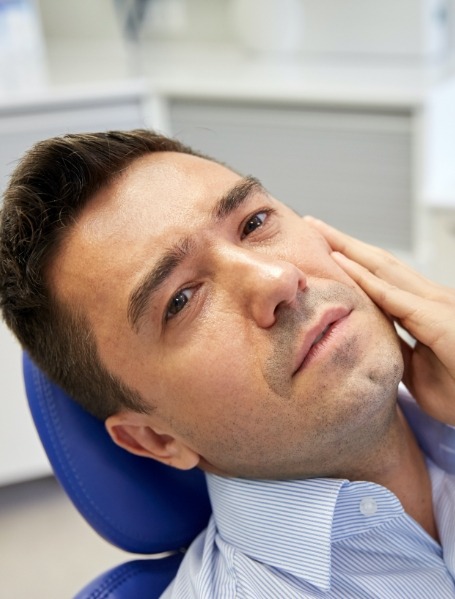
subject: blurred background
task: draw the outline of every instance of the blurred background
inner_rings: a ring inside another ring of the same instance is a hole
[[[272,193],[302,213],[314,214],[353,234],[391,250],[437,281],[455,287],[455,0],[165,0],[0,0],[0,192],[19,158],[34,141],[66,132],[147,127],[175,136],[244,173],[259,176]],[[20,368],[20,350],[4,326],[0,325],[0,381],[4,403],[0,423],[0,547],[1,595],[12,599],[69,597],[101,571],[127,558],[97,538],[64,498],[53,478],[27,412]],[[23,575],[23,563],[36,567],[37,576]]]

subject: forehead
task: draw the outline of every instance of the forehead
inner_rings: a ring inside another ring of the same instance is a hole
[[[157,238],[164,232],[169,233],[169,226],[176,230],[188,225],[190,219],[195,225],[199,218],[205,218],[218,197],[238,181],[241,177],[225,167],[215,162],[187,154],[170,152],[162,152],[147,155],[136,160],[109,186],[98,193],[89,203],[79,219],[80,225],[90,228],[90,233],[94,235],[110,228],[112,234],[118,233],[126,234],[130,226],[153,227],[153,236]]]

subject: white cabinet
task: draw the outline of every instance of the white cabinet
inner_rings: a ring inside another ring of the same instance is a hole
[[[145,126],[143,108],[144,86],[133,83],[126,88],[102,92],[67,93],[31,102],[17,102],[12,105],[0,104],[0,192],[4,191],[8,177],[22,154],[36,141],[52,136],[70,132],[115,129],[128,129]],[[21,351],[19,345],[6,328],[4,324],[0,322],[0,386],[2,398],[2,417],[0,421],[0,485],[11,483],[49,473],[50,469],[31,420],[24,392],[21,369]]]

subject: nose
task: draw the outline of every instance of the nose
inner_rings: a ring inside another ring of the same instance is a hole
[[[237,248],[226,256],[228,267],[228,278],[230,289],[230,294],[259,326],[263,328],[270,328],[275,322],[279,308],[285,306],[291,306],[296,303],[298,292],[304,290],[307,286],[307,279],[304,273],[295,265],[287,261],[274,259],[265,255]]]

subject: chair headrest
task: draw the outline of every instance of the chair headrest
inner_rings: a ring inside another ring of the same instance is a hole
[[[33,418],[43,444],[56,476],[79,511],[98,533],[112,543],[125,550],[137,553],[157,553],[187,547],[206,525],[211,512],[204,475],[200,470],[179,471],[149,459],[135,456],[115,445],[106,431],[103,423],[86,412],[55,384],[51,382],[31,360],[28,355],[24,353],[23,363],[26,391]]]

